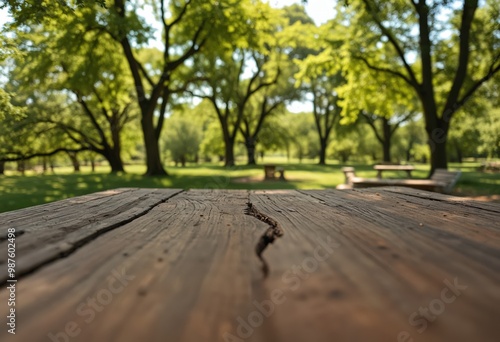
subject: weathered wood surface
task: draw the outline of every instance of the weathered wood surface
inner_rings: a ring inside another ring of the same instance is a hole
[[[116,189],[79,197],[8,213],[0,214],[0,250],[7,250],[6,232],[8,228],[15,228],[18,236],[16,243],[17,261],[16,274],[21,275],[28,273],[49,262],[63,255],[67,255],[79,247],[103,233],[135,219],[146,213],[155,206],[181,191],[174,189]],[[0,266],[6,265],[7,253],[1,253],[0,258]],[[1,273],[0,282],[4,282],[7,278],[7,273]]]
[[[95,195],[79,216],[95,214],[101,220],[105,211],[119,217],[121,208],[112,205],[113,199],[122,201],[136,191],[137,206],[149,199],[140,192],[155,193],[159,201],[139,216],[112,226],[108,231],[81,245],[64,257],[60,256],[20,278],[17,285],[17,335],[8,335],[4,326],[0,332],[1,341],[226,341],[325,341],[498,341],[500,308],[500,206],[467,201],[448,196],[401,188],[342,191],[214,191],[122,190],[123,195]],[[28,210],[43,215],[38,207],[4,214],[26,233],[18,237],[18,258],[38,258],[36,251],[47,244],[36,235],[59,229],[57,223],[67,212],[69,223],[73,208],[89,201],[75,198],[75,205],[52,204],[50,225],[30,225]],[[270,268],[268,277],[264,277],[254,249],[269,226],[269,222],[276,222],[284,233],[263,254]],[[8,292],[0,288],[0,314],[5,317]],[[256,216],[244,215],[249,201],[258,212]],[[90,229],[82,224],[67,235]],[[2,236],[8,224],[2,219]],[[62,244],[66,238],[63,233],[58,240]]]

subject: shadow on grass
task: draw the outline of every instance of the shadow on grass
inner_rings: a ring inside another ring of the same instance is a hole
[[[216,189],[293,189],[297,187],[294,183],[282,182],[259,182],[245,184],[233,181],[238,177],[232,177],[229,172],[222,168],[218,174],[202,175],[184,175],[174,171],[168,177],[150,177],[134,174],[78,174],[56,175],[20,176],[1,176],[0,181],[0,212],[4,212],[63,199],[87,194],[95,192],[124,187],[157,188],[172,188],[189,189],[193,188]]]

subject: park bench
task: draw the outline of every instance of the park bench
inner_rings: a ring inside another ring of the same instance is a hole
[[[485,172],[500,172],[500,162],[486,162],[488,163],[484,163],[480,166],[479,170]]]
[[[269,164],[265,165],[264,164],[265,180],[272,180],[276,179],[276,173],[280,173],[278,179],[281,180],[285,180],[284,174],[284,170],[285,171],[283,167],[277,167],[276,165]]]
[[[412,177],[411,173],[415,168],[414,166],[410,165],[395,165],[381,164],[377,164],[379,165],[374,165],[374,170],[377,170],[377,178],[382,178],[382,172],[385,171],[405,171],[408,175],[409,179],[410,178]]]
[[[450,171],[443,169],[436,169],[430,179],[391,179],[369,178],[356,177],[355,170],[353,167],[344,167],[342,170],[346,178],[346,183],[337,187],[338,189],[357,188],[379,187],[382,186],[398,186],[409,187],[422,190],[445,193],[450,193],[460,176],[461,172],[459,171]]]

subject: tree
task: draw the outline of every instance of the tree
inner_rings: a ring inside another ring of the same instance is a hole
[[[431,173],[437,168],[447,168],[446,144],[451,122],[456,113],[479,88],[500,70],[500,28],[498,24],[498,0],[486,1],[481,7],[478,0],[450,1],[409,0],[392,2],[373,0],[348,1],[348,7],[338,7],[338,22],[344,24],[343,37],[348,58],[362,63],[366,68],[404,81],[415,93],[419,98],[425,120],[425,126],[431,150]]]
[[[271,68],[279,69],[279,74],[275,84],[265,88],[261,93],[257,94],[249,101],[249,105],[244,115],[240,129],[244,139],[244,143],[247,150],[248,165],[255,165],[255,157],[256,145],[260,140],[261,131],[265,128],[270,116],[274,113],[278,113],[283,109],[286,104],[296,100],[302,100],[304,89],[295,86],[295,75],[299,70],[294,60],[303,60],[313,51],[303,44],[298,34],[304,25],[314,25],[314,21],[307,15],[303,6],[296,4],[290,6],[284,7],[282,12],[283,18],[277,28],[277,32],[268,32],[268,34],[276,35],[277,39],[275,48],[278,61],[273,63],[269,63]],[[272,146],[272,136],[267,136],[265,140],[266,146]],[[264,40],[269,47],[269,38]],[[276,141],[281,140],[280,136],[276,136]],[[277,133],[281,127],[277,125]],[[271,125],[268,129],[272,130]]]
[[[2,122],[0,129],[0,138],[3,142],[0,146],[0,160],[4,162],[10,161],[17,162],[21,165],[26,161],[36,157],[49,157],[61,152],[79,152],[87,149],[86,148],[76,145],[66,137],[63,134],[60,130],[56,130],[49,124],[35,121],[40,117],[41,113],[47,111],[47,105],[56,102],[58,98],[50,97],[44,101],[45,106],[40,106],[30,97],[31,105],[25,108],[25,115],[19,117],[7,116]],[[19,100],[19,94],[15,97]]]
[[[411,119],[415,114],[414,112],[399,114],[401,115],[395,114],[392,118],[388,118],[385,116],[378,116],[373,114],[366,111],[361,111],[361,117],[364,118],[367,123],[372,129],[378,141],[382,145],[383,155],[383,162],[389,163],[392,161],[391,154],[391,145],[392,139],[397,129],[404,123]]]
[[[341,99],[338,90],[346,82],[341,72],[340,65],[337,60],[333,60],[329,57],[325,59],[326,51],[330,51],[330,48],[327,44],[325,36],[329,33],[329,24],[325,24],[320,27],[309,25],[304,25],[307,29],[309,36],[309,44],[306,45],[315,52],[303,60],[296,60],[301,70],[296,74],[297,82],[309,95],[313,105],[313,114],[319,141],[320,150],[319,155],[319,165],[326,165],[326,152],[331,139],[331,134],[336,124],[338,124],[342,110],[340,103]]]
[[[159,67],[159,73],[152,75],[147,65],[143,65],[134,52],[133,42],[137,35],[137,24],[140,20],[133,11],[133,6],[126,6],[126,0],[115,0],[110,11],[110,23],[117,24],[112,31],[103,25],[98,25],[100,29],[107,30],[116,41],[120,43],[131,72],[141,114],[141,123],[146,154],[147,175],[166,175],[167,173],[163,167],[160,156],[158,143],[163,126],[165,113],[170,96],[173,91],[171,84],[173,73],[189,59],[198,52],[205,43],[208,35],[210,16],[217,19],[209,1],[186,0],[179,3],[161,0],[157,8],[159,17],[163,28],[163,52]],[[155,115],[160,99],[161,100],[157,121],[155,125]],[[144,27],[139,27],[143,30],[138,32],[144,34]],[[219,6],[213,6],[216,10]]]
[[[173,94],[182,90],[177,87],[176,73],[194,55],[199,52],[212,33],[223,32],[232,22],[232,17],[239,5],[228,1],[197,0],[153,2],[146,4],[123,0],[117,0],[106,3],[107,7],[103,6],[104,1],[79,0],[76,4],[69,1],[59,1],[41,5],[42,9],[48,16],[33,15],[39,5],[31,1],[26,4],[13,0],[8,3],[18,25],[34,22],[52,23],[73,13],[83,13],[73,24],[83,40],[93,37],[96,44],[108,44],[108,39],[100,40],[101,36],[109,36],[119,44],[121,54],[127,63],[136,93],[135,100],[140,111],[148,175],[163,175],[167,174],[161,162],[158,144],[164,122],[165,113]],[[153,11],[162,28],[162,40],[159,44],[160,57],[154,64],[145,62],[139,58],[139,50],[153,37],[154,29],[136,12],[140,6],[149,11]]]
[[[196,87],[190,93],[197,97],[209,100],[215,109],[221,128],[225,147],[225,166],[229,167],[235,165],[234,147],[236,139],[247,112],[247,119],[251,99],[277,82],[280,72],[277,64],[278,58],[273,55],[276,44],[275,29],[276,24],[271,21],[272,17],[277,17],[277,10],[273,10],[266,4],[257,1],[253,7],[247,6],[243,16],[247,18],[238,27],[232,29],[234,35],[228,36],[225,43],[211,49],[206,49],[204,53],[198,56],[196,63],[195,76],[199,81]],[[255,141],[253,137],[258,130],[251,130],[249,126],[243,129],[249,138],[248,145],[250,149],[249,156],[254,154]],[[264,107],[259,113],[262,122],[269,113],[278,105],[273,103],[268,108],[266,99]]]
[[[247,165],[256,165],[255,155],[256,151],[256,146],[263,128],[265,127],[268,117],[274,113],[278,112],[279,109],[284,107],[284,99],[290,95],[286,92],[287,87],[273,86],[273,89],[266,89],[265,92],[254,97],[247,107],[243,117],[240,129],[244,139],[244,143],[247,150]]]
[[[417,114],[408,121],[397,130],[394,135],[394,141],[393,156],[399,161],[404,159],[407,163],[411,161],[422,161],[422,158],[428,158],[429,153],[428,152],[427,143],[424,120],[422,114]]]
[[[38,112],[36,121],[33,117],[32,124],[49,124],[53,130],[59,130],[70,140],[82,148],[91,150],[104,156],[109,163],[113,172],[123,172],[122,149],[121,135],[128,123],[134,118],[133,111],[134,98],[130,91],[129,77],[124,59],[116,53],[118,45],[108,37],[96,35],[91,32],[82,33],[78,25],[86,13],[76,12],[57,23],[45,22],[43,26],[33,25],[30,33],[18,32],[19,49],[25,53],[15,60],[16,68],[11,74],[19,96],[23,92],[27,93],[31,106],[36,105],[44,109]],[[66,151],[71,160],[75,161],[75,153]],[[98,42],[107,38],[106,44]]]
[[[169,152],[176,165],[179,163],[184,167],[189,160],[193,161],[197,159],[199,149],[202,137],[201,127],[196,125],[188,118],[181,116],[175,116],[168,119],[168,128],[166,129],[165,142],[165,147]]]
[[[383,162],[391,163],[391,151],[392,139],[398,128],[413,117],[419,112],[418,100],[411,89],[400,79],[391,77],[386,74],[381,74],[366,68],[357,61],[344,67],[347,81],[339,90],[342,99],[341,104],[344,109],[342,113],[344,123],[355,121],[359,115],[373,131],[377,140],[381,145],[383,153]]]
[[[316,158],[319,153],[319,147],[314,119],[311,113],[295,113],[285,112],[282,117],[273,118],[273,121],[279,121],[274,125],[278,128],[269,128],[270,133],[269,136],[274,139],[264,145],[280,147],[284,145],[288,153],[294,157],[298,158],[300,163],[306,158]]]

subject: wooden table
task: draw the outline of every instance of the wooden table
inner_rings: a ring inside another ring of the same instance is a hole
[[[272,180],[276,179],[276,172],[280,173],[279,174],[279,180],[285,180],[284,171],[284,169],[285,168],[270,164],[266,164],[268,165],[264,165],[264,173],[265,175],[264,180]]]
[[[121,342],[150,341],[154,342],[229,341],[337,342],[352,341],[466,341],[497,342],[500,334],[500,206],[404,188],[378,188],[357,190],[299,191],[227,191],[156,189],[116,189],[6,213],[0,215],[0,265],[3,286],[0,290],[1,341],[96,341]],[[6,283],[7,231],[10,227],[16,230],[16,283]],[[16,335],[7,333],[6,319],[11,285],[15,284]],[[262,255],[269,268],[267,277],[255,252],[275,238]]]
[[[407,172],[409,178],[413,177],[412,176],[411,173],[415,168],[414,166],[410,165],[386,165],[380,164],[382,165],[374,165],[374,170],[378,170],[377,175],[378,178],[382,178],[382,172],[385,171],[403,171]]]

